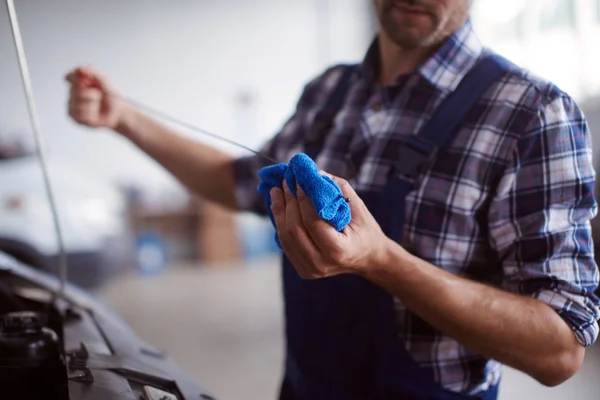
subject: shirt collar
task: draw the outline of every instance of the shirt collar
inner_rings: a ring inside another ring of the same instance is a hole
[[[445,93],[455,90],[464,77],[474,65],[483,52],[483,45],[475,33],[470,18],[464,25],[449,37],[437,51],[418,68],[415,72],[435,87]],[[361,68],[367,79],[375,79],[379,70],[379,48],[377,37],[371,45],[362,63]]]

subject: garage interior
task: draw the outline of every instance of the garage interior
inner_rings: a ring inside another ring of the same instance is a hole
[[[126,92],[180,118],[256,148],[275,132],[292,111],[303,84],[329,64],[360,59],[375,30],[370,0],[208,0],[200,2],[132,0],[125,2],[58,0],[50,2],[18,0],[18,6],[49,157],[83,174],[83,180],[110,185],[125,198],[125,212],[120,215],[129,248],[128,261],[84,284],[85,288],[117,311],[141,338],[164,350],[195,379],[223,400],[260,400],[277,398],[283,367],[283,316],[279,257],[269,220],[249,215],[235,215],[191,196],[173,178],[123,139],[104,132],[90,132],[73,124],[65,114],[66,90],[62,75],[71,67],[83,63],[99,66]],[[507,0],[504,11],[483,0],[473,20],[485,40],[520,63],[554,80],[580,101],[592,131],[595,161],[600,172],[600,54],[600,0],[537,1],[522,9]],[[1,23],[0,33],[0,178],[4,162],[16,154],[31,154],[33,143],[7,24]],[[600,392],[600,344],[588,350],[583,367],[571,380],[555,388],[547,388],[522,373],[506,367],[500,391],[500,400],[549,399],[597,400]],[[6,196],[9,212],[18,212],[28,204],[28,195],[9,191],[0,179],[0,198]],[[186,135],[238,155],[243,152],[187,131]],[[14,255],[26,262],[47,265],[39,256],[23,251]],[[11,229],[0,214],[0,244]],[[593,221],[594,237],[600,237],[600,216]],[[596,23],[582,22],[588,14],[597,12]],[[27,175],[21,182],[42,182]],[[48,261],[48,268],[55,271],[54,259]],[[0,22],[7,17],[0,8]],[[547,50],[560,45],[561,52]],[[600,193],[600,179],[595,192]]]

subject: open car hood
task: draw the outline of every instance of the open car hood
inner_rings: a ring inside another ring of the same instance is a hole
[[[204,400],[215,398],[182,371],[166,354],[141,340],[115,311],[89,294],[70,284],[66,285],[65,296],[58,299],[52,295],[59,285],[58,278],[29,267],[0,252],[0,314],[18,311],[33,311],[44,315],[47,321],[46,326],[57,333],[65,371],[59,371],[65,382],[56,382],[66,388],[65,394],[51,399],[62,400],[115,400],[119,399]],[[17,392],[9,398],[21,398]],[[3,388],[2,397],[7,393]]]

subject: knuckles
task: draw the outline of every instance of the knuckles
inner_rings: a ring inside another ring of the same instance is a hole
[[[296,268],[296,270],[299,276],[304,280],[316,280],[325,278],[328,276],[327,273],[320,269],[315,269],[308,271],[305,270],[300,268]]]
[[[303,232],[303,228],[299,226],[289,226],[291,227],[286,227],[285,232],[285,234],[289,237],[293,239],[297,239],[301,236]]]
[[[290,189],[284,191],[284,195],[286,202],[288,202],[294,200],[294,197]]]
[[[352,188],[348,181],[344,179],[339,179],[338,182],[338,184],[343,193],[349,193]]]
[[[296,268],[296,271],[300,277],[301,278],[304,280],[312,280],[310,276],[310,274],[306,273],[304,270]]]
[[[280,214],[284,209],[284,205],[281,201],[280,197],[281,195],[278,189],[273,188],[270,192],[270,195],[272,199],[271,204],[271,211],[275,214]]]
[[[304,223],[307,229],[311,232],[315,232],[319,230],[322,226],[322,222],[320,219],[316,218],[308,218]]]
[[[279,201],[275,200],[271,203],[271,212],[276,215],[278,215],[282,212],[283,208]]]
[[[297,193],[297,198],[299,203],[302,204],[306,204],[308,201],[312,207],[312,203],[310,199],[302,190],[298,190]]]
[[[334,265],[344,266],[349,263],[348,262],[348,252],[344,249],[339,247],[335,247],[330,250],[327,255],[329,261]]]
[[[341,187],[348,187],[350,186],[348,181],[347,180],[342,178],[338,178],[338,185]]]

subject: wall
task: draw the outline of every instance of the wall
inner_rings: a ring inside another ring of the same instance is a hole
[[[169,1],[145,0],[55,0],[51,1],[17,0],[17,6],[44,135],[50,156],[102,177],[117,180],[132,180],[152,188],[164,190],[177,186],[161,168],[115,135],[93,132],[72,123],[66,116],[67,87],[62,78],[72,67],[84,63],[93,64],[106,73],[125,94],[194,124],[252,146],[257,146],[277,131],[292,111],[303,84],[329,64],[340,61],[354,61],[361,58],[372,36],[373,20],[370,0],[173,0]],[[600,55],[596,49],[600,34],[600,18],[596,6],[599,0],[565,0],[577,5],[577,30],[559,29],[541,33],[539,15],[548,0],[507,1],[496,7],[497,0],[479,0],[474,11],[474,24],[485,43],[537,73],[555,81],[579,100],[600,93],[600,74],[596,73]],[[19,134],[30,137],[29,123],[6,11],[0,6],[0,135]],[[526,4],[520,32],[516,31],[510,15],[511,3]],[[186,131],[191,136],[236,154],[244,154],[235,148]]]
[[[72,123],[66,116],[67,87],[62,77],[75,65],[90,64],[102,69],[124,94],[186,121],[251,146],[257,146],[275,132],[291,113],[304,83],[332,62],[359,60],[369,44],[372,27],[368,19],[370,2],[363,0],[173,0],[169,1],[147,0],[55,0],[51,1],[17,0],[17,7],[23,38],[32,76],[33,86],[49,156],[71,164],[76,168],[113,180],[133,180],[151,188],[164,190],[177,186],[169,176],[153,162],[116,135],[93,132]],[[29,123],[6,11],[0,7],[0,134],[30,135]],[[191,136],[236,154],[243,154],[234,148],[186,131]],[[253,103],[242,105],[238,99],[245,93]]]
[[[600,93],[600,75],[597,71],[600,60],[598,45],[600,38],[600,0],[515,0],[477,0],[473,10],[473,22],[484,43],[505,56],[544,78],[551,80],[579,101],[583,101]]]

